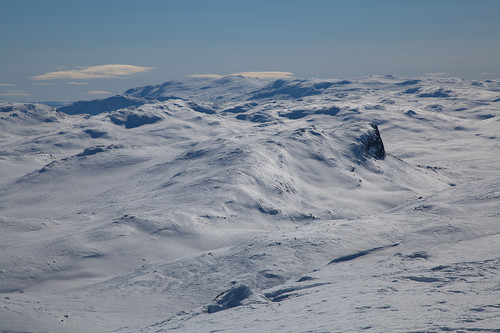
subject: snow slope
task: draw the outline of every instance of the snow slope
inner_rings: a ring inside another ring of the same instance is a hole
[[[198,78],[127,90],[123,95],[62,107],[58,110],[41,104],[0,104],[0,266],[1,296],[0,327],[3,331],[91,332],[224,331],[496,331],[500,327],[499,278],[500,229],[498,133],[499,129],[500,82],[429,78],[403,79],[390,76],[340,80],[291,79],[274,81],[231,76],[218,79]]]

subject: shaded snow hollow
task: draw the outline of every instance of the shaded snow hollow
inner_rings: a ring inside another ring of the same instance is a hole
[[[498,331],[500,305],[498,301],[500,237],[498,200],[500,191],[498,150],[500,81],[464,81],[459,79],[374,77],[352,80],[291,79],[272,81],[233,76],[216,79],[196,78],[131,89],[120,95],[96,101],[79,102],[57,109],[42,104],[0,103],[0,268],[0,331],[80,332],[319,331],[368,332],[391,331]]]

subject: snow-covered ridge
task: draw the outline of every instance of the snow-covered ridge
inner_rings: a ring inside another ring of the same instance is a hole
[[[253,325],[263,331],[267,312],[279,314],[270,331],[338,330],[343,331],[433,330],[442,318],[431,311],[425,313],[428,323],[409,314],[435,296],[441,299],[440,306],[449,311],[455,307],[459,313],[444,320],[447,327],[492,329],[498,304],[489,296],[497,280],[492,272],[475,280],[461,271],[468,269],[495,271],[498,258],[498,201],[500,160],[495,152],[498,148],[500,89],[499,81],[470,82],[457,79],[376,77],[343,80],[296,79],[264,80],[233,76],[214,79],[197,78],[131,89],[119,96],[57,108],[36,104],[0,104],[0,287],[6,305],[0,312],[0,330],[85,331],[201,331],[209,320],[212,329],[242,331]],[[384,309],[396,309],[405,322],[376,320]],[[446,290],[482,295],[476,300],[455,299]],[[435,295],[417,300],[414,308],[401,301],[416,293]],[[467,306],[486,310],[473,312],[478,320],[467,322]],[[335,304],[343,304],[360,325],[346,320],[351,316]],[[238,312],[239,324],[228,322]],[[468,280],[462,286],[452,278]],[[346,299],[330,296],[345,293]],[[377,287],[374,291],[362,279]]]
[[[296,99],[316,96],[331,102],[339,102],[359,99],[361,94],[371,94],[378,90],[383,90],[396,96],[406,94],[423,98],[445,98],[461,100],[468,98],[470,94],[475,94],[478,99],[484,96],[490,101],[495,101],[499,99],[500,83],[490,80],[482,82],[476,81],[469,82],[457,79],[432,79],[428,78],[414,79],[401,79],[391,76],[352,80],[287,79],[267,80],[235,76],[229,76],[217,79],[205,78],[194,78],[183,81],[169,81],[159,85],[142,87],[130,89],[119,95],[100,100],[85,102],[77,102],[71,105],[60,107],[59,110],[69,114],[89,113],[94,114],[171,99],[182,99],[209,105],[207,109],[211,112],[222,112],[226,109],[226,113],[244,113],[246,107],[254,101],[270,99],[274,101],[284,99]],[[381,100],[382,104],[392,103],[388,100]],[[228,102],[232,107],[226,107]],[[250,101],[242,104],[243,101]]]

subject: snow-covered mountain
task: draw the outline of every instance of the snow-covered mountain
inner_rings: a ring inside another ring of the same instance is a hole
[[[123,95],[55,108],[41,104],[0,103],[0,290],[2,294],[1,331],[83,332],[242,331],[496,331],[500,326],[499,277],[500,245],[500,180],[499,133],[500,81],[465,81],[460,79],[376,77],[341,80],[297,79],[267,80],[231,76],[220,78],[196,78],[127,90]]]

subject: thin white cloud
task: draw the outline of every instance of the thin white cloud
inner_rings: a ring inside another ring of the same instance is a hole
[[[240,76],[253,78],[266,79],[284,79],[293,77],[293,73],[289,72],[277,71],[251,71],[247,72],[240,72],[226,75],[229,76]],[[194,75],[190,75],[190,77],[197,78],[212,78],[216,79],[221,78],[225,75],[211,74],[196,74]]]
[[[13,87],[17,85],[14,84],[0,84],[0,87]]]
[[[449,75],[449,73],[443,72],[438,72],[434,73],[426,73],[423,75],[430,76],[442,76]]]
[[[77,80],[80,79],[112,78],[117,78],[123,76],[144,72],[152,71],[152,67],[144,67],[131,65],[109,64],[111,65],[106,65],[86,67],[82,69],[68,70],[57,71],[31,77],[32,79],[37,80],[69,79]]]
[[[222,75],[212,74],[196,74],[194,75],[190,75],[190,77],[197,78],[213,78],[218,79],[216,78],[220,78],[224,77]]]
[[[278,79],[289,78],[293,77],[293,73],[289,72],[275,71],[256,71],[254,72],[242,72],[230,74],[232,76],[241,76],[254,78],[267,79]]]
[[[1,93],[0,96],[29,96],[29,94],[24,91],[14,90],[9,90],[5,93]]]
[[[91,94],[98,94],[96,95],[103,94],[112,94],[111,92],[99,90],[95,90],[93,91],[89,91],[86,93]]]
[[[85,82],[78,82],[73,81],[69,82],[66,82],[66,84],[71,85],[85,85],[89,83]]]
[[[43,82],[36,82],[31,84],[35,85],[46,86],[50,86],[54,84],[51,83]]]

